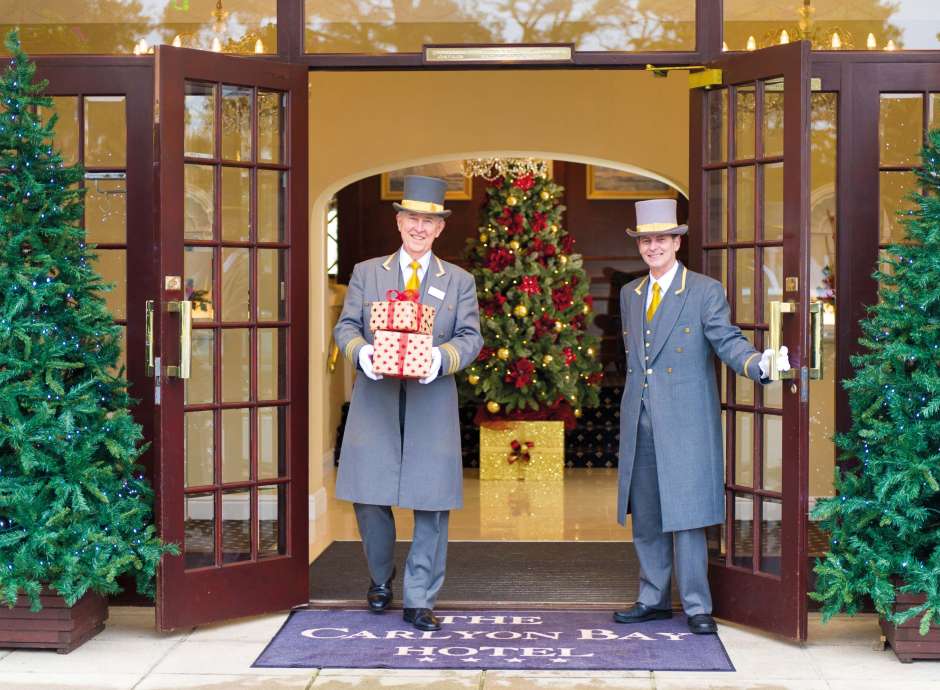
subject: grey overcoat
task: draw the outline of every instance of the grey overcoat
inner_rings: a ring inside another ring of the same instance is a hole
[[[627,372],[620,412],[618,519],[623,525],[627,515],[641,397],[645,393],[653,429],[662,516],[662,530],[668,532],[702,527],[724,521],[724,457],[719,398],[714,365],[714,354],[738,374],[760,381],[759,354],[730,319],[730,309],[721,283],[680,266],[651,323],[646,322],[645,313],[649,276],[631,282],[621,289],[620,301],[627,366]]]
[[[474,361],[482,346],[475,280],[468,272],[433,255],[421,285],[421,302],[436,308],[432,343],[441,349],[442,361],[440,376],[428,385],[414,380],[405,381],[404,439],[399,414],[401,380],[386,377],[376,382],[363,375],[356,376],[342,444],[336,488],[336,498],[362,503],[425,510],[448,510],[462,507],[462,463],[456,382],[453,375]],[[356,367],[360,348],[374,339],[368,327],[372,302],[384,300],[388,290],[403,288],[398,252],[390,256],[371,259],[354,266],[341,315],[334,329],[334,341]]]

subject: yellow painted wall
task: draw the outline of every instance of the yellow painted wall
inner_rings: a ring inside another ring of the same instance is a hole
[[[640,171],[668,182],[688,194],[688,91],[684,74],[661,79],[637,70],[511,70],[503,71],[431,72],[311,72],[309,78],[310,199],[311,211],[310,417],[311,495],[323,486],[322,460],[332,447],[345,385],[327,379],[326,362],[335,310],[326,277],[325,207],[332,195],[344,186],[363,177],[413,164],[488,155],[533,155]],[[390,211],[389,232],[395,231]]]

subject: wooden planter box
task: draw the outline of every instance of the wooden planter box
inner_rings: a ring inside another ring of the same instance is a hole
[[[0,605],[0,648],[49,648],[63,654],[68,653],[104,629],[108,611],[106,599],[89,591],[70,608],[66,604],[63,598],[51,592],[44,591],[40,598],[43,609],[37,612],[30,611],[29,600],[21,595],[13,609]]]
[[[940,659],[940,629],[936,623],[931,627],[926,636],[921,636],[918,630],[920,625],[921,615],[911,619],[902,625],[896,626],[881,618],[880,625],[887,642],[891,647],[900,661],[904,663],[909,663],[916,659]],[[925,595],[898,592],[894,607],[894,611],[904,611],[922,603],[925,599]]]

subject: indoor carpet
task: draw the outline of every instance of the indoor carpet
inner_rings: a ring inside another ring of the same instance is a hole
[[[334,668],[571,670],[730,671],[735,670],[718,635],[694,635],[689,633],[684,615],[635,625],[619,625],[612,622],[610,612],[578,610],[437,611],[443,628],[435,632],[420,632],[402,621],[401,613],[390,611],[378,616],[363,610],[295,610],[252,666],[257,667]]]
[[[639,566],[633,545],[628,542],[499,542],[457,541],[449,543],[446,577],[437,602],[437,608],[503,608],[523,605],[540,608],[569,608],[573,606],[602,609],[624,608],[635,599],[638,589]],[[339,541],[331,544],[310,566],[310,604],[319,607],[344,607],[362,605],[370,580],[361,541]],[[398,574],[393,582],[394,606],[399,606],[404,564],[411,542],[399,542],[394,546]],[[679,605],[679,595],[673,590],[673,605]]]

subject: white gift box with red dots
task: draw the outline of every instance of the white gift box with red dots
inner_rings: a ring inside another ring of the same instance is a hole
[[[380,330],[417,333],[429,335],[433,334],[433,326],[436,310],[435,308],[412,301],[377,301],[372,303],[371,307],[369,328],[374,333]]]
[[[420,379],[429,375],[432,361],[433,335],[425,334],[378,330],[374,332],[372,362],[375,373],[394,378],[407,379]]]

